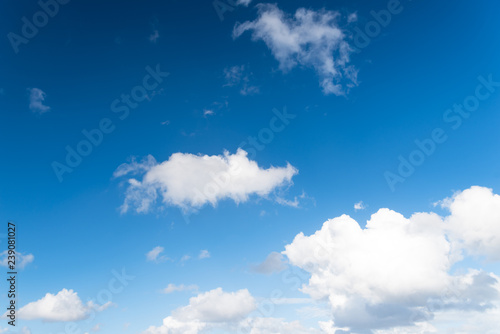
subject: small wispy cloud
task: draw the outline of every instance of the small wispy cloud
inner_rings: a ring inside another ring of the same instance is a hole
[[[157,18],[153,18],[150,22],[150,26],[152,30],[152,32],[148,38],[151,43],[157,43],[157,42],[160,37],[159,31],[158,28],[159,24],[159,20]]]
[[[187,255],[183,255],[180,260],[182,262],[183,262],[187,261],[191,259],[191,256],[186,254]]]
[[[224,73],[225,83],[222,87],[240,87],[240,94],[245,96],[250,95],[258,94],[260,91],[259,87],[250,84],[250,77],[251,73],[248,72],[244,65],[239,65],[241,66],[236,66],[228,67],[224,69]]]
[[[174,292],[191,291],[196,291],[198,290],[198,286],[193,284],[194,285],[186,285],[182,284],[178,285],[172,284],[168,284],[168,286],[161,291],[162,293],[169,294]]]
[[[41,114],[50,111],[50,107],[46,105],[44,105],[44,102],[47,94],[40,89],[38,88],[28,88],[29,96],[29,109],[33,112]]]
[[[284,12],[275,4],[257,4],[259,15],[255,20],[236,24],[233,30],[233,38],[238,38],[247,31],[251,33],[253,41],[263,41],[279,63],[279,67],[285,73],[298,66],[313,68],[319,77],[324,94],[345,95],[349,89],[357,85],[357,76],[358,70],[353,66],[349,65],[351,54],[353,50],[349,43],[348,34],[343,31],[343,26],[339,22],[341,16],[339,12],[323,10],[316,11],[300,7],[293,16]],[[351,20],[356,19],[352,15]]]
[[[301,195],[297,196],[295,196],[293,200],[285,199],[284,197],[280,196],[276,196],[276,202],[281,205],[288,206],[296,208],[300,208],[301,200],[308,199],[315,200],[312,198],[308,197],[306,193],[303,191]]]
[[[360,210],[364,210],[366,207],[364,203],[362,202],[364,201],[359,201],[361,202],[358,202],[354,204],[354,208],[356,211]]]
[[[252,271],[257,273],[264,274],[268,274],[279,273],[287,268],[284,257],[281,253],[275,252],[271,252],[263,262],[257,265],[252,266]]]
[[[348,23],[352,23],[357,21],[358,19],[358,17],[357,12],[352,12],[354,13],[349,14],[347,18]]]
[[[280,197],[276,197],[276,202],[281,205],[288,206],[296,208],[298,208],[300,203],[297,197],[295,197],[293,201]]]
[[[33,254],[24,254],[17,252],[16,253],[16,267],[22,270],[25,266],[34,261],[34,257]],[[1,253],[0,254],[0,265],[6,267],[8,266],[8,251],[6,250]]]
[[[210,258],[211,256],[208,250],[201,250],[199,255],[198,257],[199,259],[203,259]]]
[[[149,41],[153,43],[156,43],[159,38],[160,37],[159,32],[158,30],[154,30],[152,34],[149,37]]]
[[[164,248],[160,246],[157,246],[147,253],[146,256],[147,261],[149,261],[159,263],[168,260],[168,259],[169,258],[164,255],[160,255],[164,252]]]
[[[203,116],[205,117],[215,115],[215,112],[213,110],[209,109],[205,109],[203,112]]]
[[[250,4],[252,0],[238,0],[237,2],[237,6],[238,5],[248,6]]]

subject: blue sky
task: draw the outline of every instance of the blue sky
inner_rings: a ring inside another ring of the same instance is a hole
[[[19,322],[14,329],[2,322],[7,333],[232,333],[246,321],[255,333],[443,333],[467,329],[471,333],[497,333],[500,299],[474,300],[469,308],[460,305],[480,281],[492,297],[500,290],[499,239],[500,143],[500,51],[498,5],[488,2],[434,3],[430,1],[283,1],[279,2],[237,1],[204,2],[168,1],[51,1],[53,17],[39,13],[44,10],[37,1],[19,2],[1,2],[0,83],[0,129],[2,136],[0,212],[18,225],[18,248],[27,263],[19,273]],[[407,265],[424,282],[411,293],[403,283],[394,290],[373,283],[382,271],[400,283]],[[365,267],[364,245],[374,245],[373,256],[388,256],[379,245],[386,245],[403,259],[388,258],[377,267]],[[134,277],[108,299],[109,284],[121,270]],[[328,258],[301,259],[324,238]],[[270,313],[261,310],[276,289],[283,292]],[[361,230],[347,237],[340,226],[356,226],[344,214],[354,218]],[[34,17],[44,21],[28,39],[25,18],[31,25]],[[90,151],[68,166],[68,150]],[[460,295],[455,306],[441,295],[449,289]],[[380,315],[392,307],[399,309],[392,322]],[[409,219],[416,212],[435,212],[438,216]],[[448,306],[436,311],[428,302],[437,299]],[[223,305],[214,315],[199,305]],[[349,260],[357,275],[341,266],[342,258]],[[430,145],[426,154],[416,141]],[[94,133],[94,145],[83,132]],[[52,308],[63,304],[64,313]],[[417,248],[397,250],[407,244]],[[214,181],[229,174],[228,181]],[[362,257],[350,257],[357,250]],[[335,246],[344,239],[346,246]]]

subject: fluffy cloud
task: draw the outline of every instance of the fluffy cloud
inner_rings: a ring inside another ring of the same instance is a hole
[[[202,293],[195,297],[190,298],[189,305],[177,309],[172,312],[172,315],[164,319],[162,326],[158,327],[153,326],[147,329],[143,334],[182,334],[187,333],[192,334],[196,334],[207,327],[211,327],[215,324],[223,325],[227,323],[237,322],[243,319],[256,308],[256,301],[247,290],[240,290],[236,292],[224,292],[221,287],[207,292]]]
[[[187,322],[175,319],[171,315],[163,320],[162,326],[158,327],[152,326],[145,331],[141,334],[197,334],[201,332],[205,328],[206,324],[198,321]]]
[[[255,300],[246,289],[229,293],[225,292],[220,288],[215,289],[191,298],[189,305],[181,308],[173,312],[173,316],[178,319],[192,321],[196,320],[204,322],[227,322],[236,321],[242,319],[256,308],[256,304]]]
[[[85,306],[82,302],[77,293],[72,290],[63,289],[55,295],[48,293],[41,299],[30,303],[21,308],[18,313],[20,319],[32,320],[37,319],[49,322],[55,322],[76,321],[88,318],[92,311],[102,311],[112,304],[109,302],[101,306],[97,305],[92,302],[88,302]]]
[[[456,314],[457,310],[484,313],[497,308],[500,297],[500,280],[495,274],[471,269],[467,274],[451,275],[450,268],[461,259],[453,242],[453,236],[459,238],[462,246],[478,255],[493,256],[500,245],[498,237],[499,212],[498,195],[494,195],[489,188],[473,187],[443,201],[443,206],[450,209],[450,215],[444,218],[432,213],[415,213],[409,218],[388,209],[381,209],[373,215],[364,228],[346,214],[326,221],[320,230],[309,236],[299,233],[283,252],[291,263],[309,272],[311,277],[301,290],[317,300],[327,300],[331,307],[336,327],[349,327],[348,331],[333,331],[339,333],[401,333],[432,333],[434,328],[429,321],[438,314]]]
[[[312,298],[278,298],[272,301],[275,305],[312,303],[306,310],[321,314],[310,318],[332,316],[331,321],[319,321],[316,328],[307,328],[297,322],[268,317],[262,318],[256,301],[246,289],[229,294],[219,288],[199,295],[190,299],[189,305],[174,310],[159,327],[150,327],[144,334],[210,333],[223,331],[256,334],[280,333],[379,334],[478,333],[499,334],[500,322],[500,276],[483,270],[466,269],[471,262],[463,262],[462,251],[494,259],[493,251],[499,246],[496,239],[497,196],[488,188],[472,187],[440,202],[451,213],[444,218],[434,213],[416,213],[408,218],[394,211],[382,209],[372,215],[364,228],[347,214],[326,221],[320,230],[309,236],[299,233],[283,252],[290,263],[308,272],[301,290]],[[259,268],[263,272],[272,272],[283,263],[282,255],[272,252]],[[326,315],[318,306],[326,304],[329,311]]]
[[[190,299],[189,305],[180,308],[173,311],[171,315],[164,319],[162,326],[157,327],[152,326],[141,334],[194,334],[216,332],[222,330],[233,333],[264,334],[276,333],[299,334],[312,334],[329,333],[315,329],[303,327],[298,321],[287,322],[283,319],[273,318],[253,317],[249,317],[250,313],[256,310],[257,306],[256,301],[247,290],[241,290],[232,293],[224,292],[221,287],[198,295]]]
[[[123,164],[115,171],[114,176],[118,177],[130,174],[145,173],[141,181],[134,178],[128,180],[129,185],[121,212],[127,212],[131,206],[139,213],[148,212],[160,193],[164,204],[177,206],[184,209],[197,208],[209,203],[215,206],[219,200],[232,199],[237,203],[247,201],[250,195],[265,197],[277,188],[291,183],[292,177],[298,173],[297,169],[289,164],[285,167],[272,167],[265,169],[258,166],[256,162],[248,159],[245,150],[239,149],[234,155],[227,152],[222,155],[205,156],[180,153],[175,153],[166,161],[159,164],[149,155],[141,164],[134,161],[129,164]]]
[[[22,270],[25,266],[34,261],[34,257],[32,254],[28,254],[24,255],[23,254],[18,252],[15,256],[16,256],[16,267]],[[0,265],[6,267],[8,266],[8,252],[7,250],[0,253]]]
[[[259,17],[255,20],[235,25],[233,32],[233,38],[237,38],[247,31],[252,31],[252,39],[257,41],[262,39],[277,60],[282,71],[288,71],[298,65],[314,68],[320,79],[320,84],[325,94],[344,95],[349,88],[357,85],[357,70],[352,66],[348,65],[352,51],[345,34],[338,23],[340,13],[323,10],[317,11],[301,8],[297,10],[294,16],[290,17],[273,4],[258,4]]]
[[[484,255],[493,260],[500,260],[500,196],[493,193],[491,189],[476,186],[461,192],[456,193],[453,197],[445,199],[441,202],[441,206],[446,208],[451,212],[450,216],[446,217],[447,228],[451,237],[459,243],[471,253],[477,255]]]
[[[359,201],[361,202],[358,202],[354,204],[354,208],[356,211],[359,210],[364,210],[366,207],[363,202],[364,201]]]
[[[42,89],[36,88],[29,88],[28,91],[30,95],[29,96],[29,107],[31,111],[37,113],[42,114],[49,111],[50,107],[43,104],[46,97],[46,93],[41,90]]]
[[[363,230],[353,219],[346,215],[325,222],[321,230],[311,236],[297,235],[292,244],[286,246],[285,252],[291,263],[311,273],[309,284],[302,289],[316,299],[328,299],[334,312],[335,322],[338,326],[348,326],[355,330],[380,327],[384,316],[390,316],[388,320],[397,324],[405,324],[409,319],[412,311],[409,307],[414,303],[424,304],[428,297],[440,294],[449,284],[449,279],[447,272],[451,265],[449,243],[436,225],[441,222],[437,215],[425,214],[418,214],[408,219],[393,211],[382,209],[374,215]],[[395,313],[395,305],[400,305]]]

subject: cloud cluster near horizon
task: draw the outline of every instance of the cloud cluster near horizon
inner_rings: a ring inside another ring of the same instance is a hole
[[[88,318],[93,311],[103,311],[113,304],[109,301],[103,305],[98,305],[91,301],[86,304],[82,302],[77,293],[72,290],[63,289],[56,294],[47,293],[44,297],[36,301],[27,304],[19,310],[19,318],[29,320],[42,320],[48,322],[65,322],[82,320]]]
[[[469,254],[485,257],[491,260],[499,260],[500,196],[493,193],[491,189],[475,186],[458,193],[442,202],[443,207],[451,211],[448,216],[442,217],[434,213],[415,213],[409,218],[389,209],[381,209],[373,215],[364,228],[348,215],[343,215],[325,222],[320,230],[309,236],[299,233],[283,252],[291,264],[299,267],[312,275],[301,290],[316,300],[328,300],[336,326],[349,328],[353,333],[362,333],[373,330],[383,333],[385,328],[400,328],[395,333],[409,333],[411,328],[425,324],[428,330],[432,327],[432,319],[439,315],[453,316],[454,312],[467,310],[472,313],[496,309],[500,306],[500,279],[496,274],[471,268],[465,273],[453,275],[451,268]]]
[[[408,218],[395,211],[383,208],[374,213],[364,227],[346,214],[326,221],[319,230],[308,236],[301,232],[279,253],[273,251],[261,265],[253,267],[255,273],[276,274],[286,269],[285,262],[310,274],[302,282],[301,292],[311,298],[284,298],[274,301],[275,305],[313,303],[312,308],[319,309],[320,305],[326,305],[331,318],[319,320],[316,328],[307,328],[298,321],[289,321],[271,316],[263,317],[257,312],[261,298],[254,297],[247,289],[227,293],[221,288],[199,293],[190,299],[187,305],[174,310],[163,321],[162,325],[149,327],[142,334],[199,334],[222,330],[255,333],[326,334],[364,333],[383,334],[406,334],[437,333],[449,331],[481,334],[500,325],[500,278],[496,273],[470,267],[470,262],[461,261],[473,256],[498,262],[500,209],[500,197],[488,188],[473,186],[439,202],[450,213],[444,217],[434,213],[416,212]],[[48,321],[75,321],[87,318],[92,310],[102,311],[111,305],[84,304],[74,291],[64,289],[55,295],[50,294],[21,308],[19,312],[20,318]],[[161,293],[198,291],[198,285],[169,284]],[[164,250],[159,246],[146,255],[151,262],[157,260]],[[202,250],[198,258],[208,258],[208,251]],[[453,272],[452,267],[462,265],[462,271]]]

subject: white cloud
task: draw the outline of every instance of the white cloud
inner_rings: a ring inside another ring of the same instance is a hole
[[[150,155],[146,156],[141,162],[137,162],[134,156],[131,158],[131,162],[122,164],[114,171],[113,177],[117,178],[129,174],[135,174],[147,172],[149,170],[157,164],[156,160]]]
[[[231,293],[225,292],[220,288],[218,288],[207,292],[202,293],[195,297],[190,298],[189,305],[174,310],[171,315],[164,319],[162,326],[157,327],[153,326],[149,327],[143,334],[194,334],[223,331],[233,333],[266,334],[276,333],[299,334],[316,334],[323,333],[316,329],[309,329],[304,327],[297,321],[287,322],[282,319],[273,318],[249,317],[250,313],[256,310],[257,306],[257,302],[246,289]],[[297,300],[287,302],[298,302]]]
[[[500,306],[497,302],[496,307],[489,308],[485,310],[472,311],[468,310],[445,310],[436,312],[435,317],[432,322],[435,329],[434,333],[446,333],[469,334],[500,334]],[[403,331],[396,334],[405,334]]]
[[[195,320],[205,322],[227,322],[239,320],[245,317],[256,308],[256,304],[255,300],[246,289],[235,292],[224,292],[221,287],[207,292],[202,293],[195,297],[190,298],[189,305],[176,310],[172,313],[175,318],[184,320],[193,321]]]
[[[165,261],[169,259],[164,255],[160,255],[164,252],[164,247],[158,246],[154,248],[146,254],[146,257],[148,261],[156,262],[157,263]]]
[[[451,274],[451,267],[462,258],[458,255],[451,236],[459,236],[462,246],[480,255],[494,256],[498,240],[497,226],[493,222],[500,222],[498,214],[498,195],[494,195],[489,188],[473,187],[444,200],[443,204],[452,213],[444,218],[432,213],[415,213],[409,218],[388,209],[381,209],[373,215],[364,228],[349,216],[345,215],[326,221],[320,229],[310,236],[299,233],[283,252],[291,263],[309,272],[311,277],[301,290],[316,300],[328,300],[336,327],[351,328],[343,333],[357,332],[390,333],[431,333],[437,324],[431,319],[440,314],[455,314],[459,311],[490,313],[495,313],[500,303],[500,278],[494,274],[472,269],[466,274]]]
[[[258,265],[252,267],[253,271],[258,273],[265,274],[271,274],[280,272],[287,268],[286,264],[284,263],[284,259],[283,255],[277,252],[271,252],[263,262]]]
[[[214,111],[209,109],[205,109],[203,112],[204,117],[215,115],[215,112]]]
[[[42,114],[49,111],[50,110],[49,106],[44,105],[44,102],[47,94],[40,89],[38,88],[29,88],[28,90],[30,94],[29,97],[29,107],[31,111],[37,113]]]
[[[185,321],[179,320],[171,316],[169,316],[163,320],[163,325],[158,327],[152,326],[141,333],[144,334],[197,334],[201,332],[206,326],[206,324],[199,321]]]
[[[16,259],[16,265],[15,263],[16,268],[21,269],[23,269],[25,266],[34,261],[34,257],[33,254],[28,254],[24,255],[21,253],[17,252],[15,255]],[[9,265],[8,262],[8,252],[7,250],[0,253],[0,265],[6,267]]]
[[[289,164],[285,167],[271,167],[267,169],[259,167],[257,163],[248,159],[245,150],[239,149],[234,155],[227,152],[222,155],[205,156],[180,153],[173,154],[166,162],[150,164],[155,160],[150,156],[142,163],[122,164],[115,172],[114,176],[123,176],[130,173],[138,173],[146,171],[141,182],[134,178],[128,180],[129,184],[122,209],[123,213],[128,211],[131,206],[139,213],[147,213],[156,201],[159,193],[165,205],[172,205],[187,209],[198,208],[208,203],[215,206],[219,200],[231,199],[237,203],[248,201],[250,195],[266,197],[277,188],[290,184],[293,176],[298,173],[297,169]]]
[[[225,82],[224,87],[233,87],[237,86],[240,87],[240,95],[253,95],[259,93],[260,91],[259,87],[250,84],[250,77],[251,73],[247,73],[247,71],[244,65],[239,66],[234,66],[225,68],[224,71]]]
[[[224,86],[227,86],[232,87],[238,85],[243,79],[245,67],[246,66],[243,65],[239,66],[234,66],[225,68],[224,71],[225,82]]]
[[[237,5],[239,5],[248,6],[251,2],[253,0],[237,0]]]
[[[349,14],[347,19],[348,23],[352,23],[357,21],[358,19],[358,17],[357,12],[352,12],[354,13]]]
[[[112,304],[109,302],[103,305],[97,305],[90,301],[85,306],[82,302],[77,293],[72,290],[63,289],[55,295],[48,293],[41,299],[30,303],[21,308],[18,314],[20,319],[32,320],[36,319],[49,322],[57,322],[76,321],[88,318],[92,310],[101,311],[105,309]]]
[[[354,208],[356,211],[359,210],[364,210],[366,207],[363,202],[364,201],[359,201],[361,202],[358,202],[354,204]]]
[[[348,65],[352,50],[338,22],[340,14],[336,12],[323,10],[316,11],[302,8],[298,9],[293,17],[289,17],[274,4],[260,4],[256,6],[260,13],[256,20],[234,25],[233,37],[237,38],[247,31],[252,31],[252,39],[256,41],[260,40],[264,41],[280,65],[280,69],[285,72],[290,70],[298,65],[314,68],[320,79],[320,84],[325,94],[344,95],[349,88],[357,85],[357,70],[352,66]]]
[[[372,216],[365,229],[361,228],[356,221],[346,215],[325,222],[321,230],[308,238],[301,233],[296,236],[292,244],[286,246],[285,252],[291,263],[311,273],[309,284],[302,289],[316,299],[327,298],[330,302],[337,326],[355,327],[361,323],[364,328],[378,328],[376,312],[383,313],[385,305],[402,304],[398,312],[392,315],[395,321],[408,320],[411,311],[404,304],[411,300],[426,300],[429,296],[439,295],[449,283],[447,271],[451,265],[449,258],[450,247],[443,234],[439,232],[440,219],[437,215],[417,214],[409,220],[396,212],[386,209],[382,209]]]
[[[207,250],[201,250],[198,257],[200,259],[210,258],[210,256],[211,256],[209,251]]]
[[[164,289],[162,291],[163,293],[168,294],[175,292],[190,291],[194,290],[198,290],[198,286],[196,285],[187,285],[187,286],[183,284],[179,285],[172,284],[168,284],[168,286]]]
[[[292,202],[292,200],[288,200],[281,197],[277,197],[276,199],[277,203],[281,204],[281,205],[293,207],[298,208],[298,207],[300,203],[296,196]]]
[[[452,198],[448,198],[442,201],[441,205],[449,210],[451,214],[446,218],[447,228],[451,237],[465,248],[471,253],[477,255],[484,255],[493,260],[500,260],[500,196],[493,193],[491,189],[476,186],[461,192],[456,193]]]
[[[256,304],[255,300],[246,289],[235,292],[224,292],[221,287],[207,292],[202,293],[195,297],[190,298],[189,305],[174,310],[171,315],[163,320],[163,325],[159,327],[150,326],[143,334],[196,334],[208,326],[216,324],[222,324],[240,321],[256,308]]]

